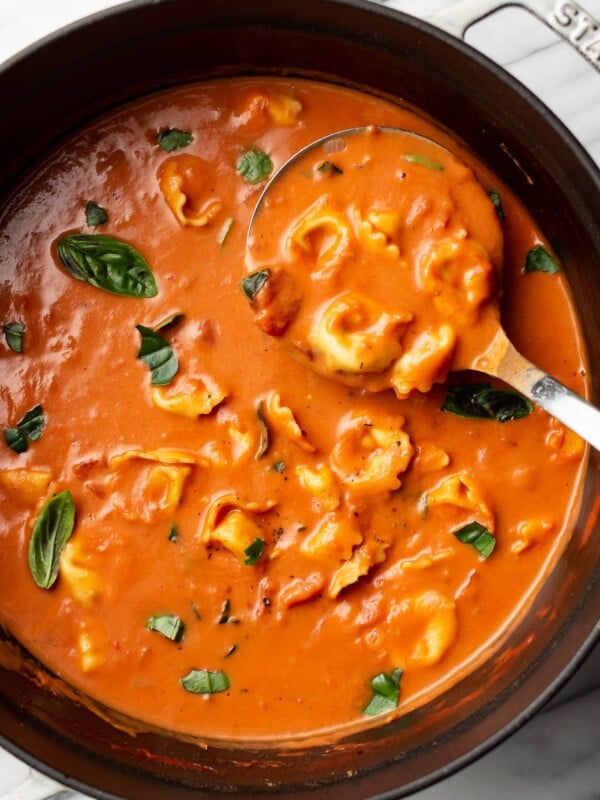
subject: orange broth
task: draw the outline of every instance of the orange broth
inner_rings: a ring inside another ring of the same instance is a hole
[[[503,324],[521,352],[579,393],[587,390],[584,347],[564,273],[523,272],[527,252],[544,239],[527,212],[488,169],[421,115],[380,98],[315,81],[268,79],[230,79],[182,88],[138,101],[93,123],[51,156],[2,213],[0,322],[24,322],[23,353],[0,346],[0,421],[11,428],[40,403],[46,426],[24,453],[0,446],[0,622],[42,662],[85,695],[146,724],[204,738],[278,739],[374,722],[363,714],[372,697],[371,678],[401,669],[398,714],[426,702],[462,677],[499,642],[530,601],[566,542],[576,507],[585,451],[583,443],[540,410],[514,421],[469,419],[441,410],[448,384],[398,400],[391,391],[372,394],[314,374],[256,326],[240,284],[248,273],[244,258],[247,224],[265,181],[249,184],[235,167],[241,155],[253,147],[268,154],[275,168],[314,138],[355,125],[393,125],[426,134],[454,150],[475,172],[485,190],[499,189],[504,211]],[[134,246],[149,262],[158,286],[157,296],[143,299],[113,295],[72,277],[56,257],[59,237],[78,233],[111,235]],[[34,522],[52,495],[69,490],[77,513],[73,532],[60,558],[57,581],[48,589],[35,585],[27,562]],[[139,324],[151,329],[175,313],[184,317],[158,331],[179,359],[179,371],[168,387],[152,389],[149,368],[139,357]],[[475,520],[492,532],[496,545],[488,559],[453,534]],[[180,681],[194,669],[227,676],[224,691],[192,693]],[[177,642],[148,627],[150,617],[176,615],[185,629]],[[175,128],[193,134],[190,142],[170,153],[157,145],[157,132]],[[375,451],[389,470],[379,482],[354,485]],[[90,200],[107,210],[108,221],[96,227],[86,224],[85,203]],[[385,452],[396,432],[404,444],[402,465]],[[481,375],[451,375],[447,383],[482,381]]]

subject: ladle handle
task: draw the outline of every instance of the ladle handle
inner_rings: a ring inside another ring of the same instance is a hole
[[[430,16],[428,21],[462,39],[469,27],[496,11],[509,6],[519,6],[529,11],[556,32],[566,41],[597,70],[600,71],[600,23],[577,3],[563,0],[460,0],[449,7]]]
[[[600,411],[554,378],[541,370],[522,356],[502,333],[497,344],[502,346],[503,356],[492,365],[483,362],[480,367],[489,374],[493,374],[513,387],[568,427],[600,451]]]

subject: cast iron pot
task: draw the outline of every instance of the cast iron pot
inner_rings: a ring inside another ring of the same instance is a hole
[[[503,178],[531,210],[562,259],[572,287],[589,348],[594,404],[600,402],[600,225],[600,175],[590,159],[545,107],[500,69],[460,41],[421,21],[357,0],[221,0],[211,3],[194,0],[137,0],[73,25],[14,58],[0,71],[0,95],[7,124],[0,132],[0,185],[6,194],[55,143],[93,116],[144,93],[215,75],[269,73],[328,76],[335,81],[395,96],[420,107],[450,129]],[[229,747],[178,740],[166,732],[150,731],[133,736],[22,671],[0,669],[0,740],[6,748],[53,778],[97,797],[119,796],[140,800],[199,800],[229,793],[260,798],[280,792],[291,798],[394,798],[404,796],[449,774],[497,744],[532,715],[581,662],[599,632],[600,594],[600,453],[591,452],[580,515],[571,542],[528,613],[496,656],[437,700],[389,724],[326,744],[300,743],[295,747]],[[1,646],[14,646],[7,634]]]

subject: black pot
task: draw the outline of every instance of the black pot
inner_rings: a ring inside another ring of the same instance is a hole
[[[593,403],[600,401],[600,221],[600,175],[586,154],[550,112],[507,74],[458,40],[418,20],[357,0],[221,0],[209,4],[192,0],[137,0],[73,25],[14,58],[0,71],[0,94],[8,124],[0,130],[0,184],[4,195],[58,140],[96,115],[147,92],[216,75],[266,73],[314,75],[400,97],[432,114],[499,174],[531,210],[565,265],[587,339],[593,382]],[[398,798],[442,778],[489,749],[527,720],[571,673],[591,647],[599,631],[600,587],[600,453],[590,455],[581,512],[572,540],[528,614],[496,656],[437,700],[387,725],[328,744],[308,744],[291,749],[225,748],[178,740],[166,733],[150,732],[132,736],[24,673],[0,668],[0,740],[6,748],[52,777],[97,797],[119,796],[142,800],[201,800],[229,791],[246,798],[286,792],[290,798],[328,798]]]

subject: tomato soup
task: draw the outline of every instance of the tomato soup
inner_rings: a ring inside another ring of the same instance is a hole
[[[85,696],[143,723],[206,739],[275,740],[378,723],[431,700],[489,656],[529,604],[569,537],[586,453],[582,440],[508,388],[473,372],[454,372],[448,359],[428,361],[412,384],[409,369],[380,386],[377,375],[389,375],[423,333],[403,339],[404,322],[383,307],[399,286],[396,269],[419,270],[429,299],[411,314],[423,319],[436,304],[449,336],[482,322],[502,287],[501,317],[510,337],[523,354],[578,392],[586,393],[585,353],[565,276],[531,216],[490,171],[435,125],[410,109],[365,93],[313,81],[248,77],[192,85],[140,100],[93,123],[51,154],[1,213],[0,390],[0,623],[46,666]],[[435,139],[457,156],[457,180],[469,181],[469,192],[454,195],[446,162],[407,146],[402,171],[410,188],[404,206],[389,198],[385,179],[374,182],[369,196],[353,195],[351,170],[331,152],[262,219],[263,258],[245,247],[249,220],[268,177],[294,153],[317,138],[349,127],[373,124],[399,127]],[[362,246],[370,254],[361,289],[374,288],[374,299],[314,315],[345,296],[344,271]],[[465,248],[488,266],[469,283],[461,266]],[[340,246],[339,229],[348,245],[331,289],[328,256]],[[319,374],[293,350],[300,340],[321,354]],[[310,293],[313,316],[296,324],[294,315]],[[371,357],[370,334],[385,331],[385,346]],[[326,193],[331,224],[311,211]],[[339,372],[372,382],[335,380]]]

